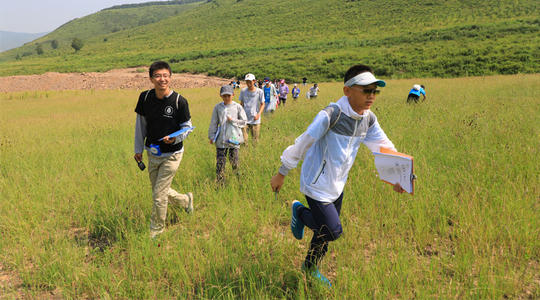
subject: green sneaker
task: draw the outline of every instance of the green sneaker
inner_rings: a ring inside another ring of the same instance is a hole
[[[304,224],[299,218],[298,213],[297,211],[299,207],[303,207],[302,203],[296,200],[294,200],[292,204],[291,210],[292,210],[291,222],[290,226],[293,234],[296,239],[300,240],[303,238],[304,234]]]
[[[310,269],[306,268],[305,264],[306,263],[302,264],[302,271],[306,273],[306,275],[310,276],[329,288],[332,286],[330,282],[325,276],[321,274],[316,266],[312,266]]]
[[[186,194],[188,198],[188,205],[185,209],[186,212],[190,214],[193,213],[194,208],[193,205],[193,196],[192,192],[189,192]]]

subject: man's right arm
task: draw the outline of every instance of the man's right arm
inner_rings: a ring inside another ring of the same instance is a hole
[[[136,118],[135,128],[134,145],[134,150],[135,156],[134,156],[137,161],[141,161],[142,159],[142,155],[144,148],[144,141],[146,137],[147,133],[146,128],[146,121],[145,117],[137,113]]]

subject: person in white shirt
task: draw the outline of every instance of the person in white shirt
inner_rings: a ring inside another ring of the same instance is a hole
[[[259,137],[261,122],[261,114],[264,110],[265,106],[264,92],[259,88],[255,87],[256,80],[255,76],[249,72],[245,77],[245,80],[247,87],[242,89],[240,93],[239,100],[245,111],[247,118],[247,127],[243,127],[244,142],[247,146],[248,142],[248,130],[255,142],[258,141]]]
[[[307,98],[310,99],[312,98],[316,98],[318,96],[319,88],[317,83],[315,83],[314,86],[309,89]]]

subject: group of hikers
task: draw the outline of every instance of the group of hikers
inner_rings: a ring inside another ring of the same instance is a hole
[[[290,227],[294,238],[303,239],[305,226],[313,231],[310,246],[301,269],[309,276],[330,287],[330,281],[319,272],[318,265],[327,252],[329,243],[339,238],[343,232],[340,217],[344,186],[361,144],[365,145],[373,152],[379,152],[381,148],[398,151],[380,126],[376,116],[370,109],[386,82],[376,78],[371,67],[359,64],[348,69],[344,77],[343,96],[317,113],[305,131],[298,136],[293,144],[284,149],[281,158],[281,165],[273,177],[269,177],[271,191],[279,192],[289,171],[297,167],[298,163],[303,160],[300,176],[300,190],[305,196],[307,206],[296,200],[292,202]],[[150,235],[153,239],[164,231],[168,204],[179,205],[192,214],[194,197],[192,192],[181,194],[171,188],[173,178],[181,162],[184,151],[183,143],[191,131],[192,125],[188,101],[170,87],[172,71],[167,62],[157,61],[149,67],[149,76],[154,88],[140,94],[135,110],[136,114],[134,158],[137,162],[142,163],[144,148],[148,154],[148,171],[152,189],[153,203],[150,224]],[[259,139],[262,113],[274,111],[278,99],[285,106],[288,87],[283,79],[278,88],[266,77],[262,88],[251,72],[244,77],[246,87],[240,90],[239,103],[233,101],[234,89],[232,85],[221,86],[219,93],[222,101],[214,107],[208,131],[209,143],[216,146],[216,182],[223,184],[227,155],[234,171],[238,168],[240,144],[248,142],[249,135],[255,144]],[[296,84],[292,91],[293,98],[297,98],[300,92]],[[398,183],[392,189],[399,193],[405,192]]]
[[[290,93],[292,96],[293,100],[297,100],[301,94],[301,90],[296,82],[291,91],[285,79],[283,79],[271,81],[269,77],[265,77],[264,80],[248,79],[249,78],[255,78],[254,74],[248,73],[243,80],[247,81],[252,81],[253,86],[249,87],[250,89],[257,88],[261,89],[264,93],[265,105],[264,113],[272,113],[280,106],[285,106],[287,100]],[[319,90],[318,84],[316,82],[306,93],[306,98],[308,99],[317,97]],[[234,89],[240,88],[240,80],[236,81],[232,81],[228,84]],[[306,85],[307,78],[304,77],[303,85]]]

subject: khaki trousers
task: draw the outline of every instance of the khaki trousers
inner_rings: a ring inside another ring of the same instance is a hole
[[[148,170],[152,188],[153,200],[153,204],[151,217],[150,230],[152,237],[164,231],[167,212],[167,207],[169,202],[173,205],[178,205],[183,207],[187,207],[189,203],[189,197],[185,194],[181,194],[171,188],[171,184],[183,156],[183,152],[172,155],[168,157],[161,157],[150,154],[148,156],[149,165]]]
[[[254,142],[258,141],[259,137],[260,128],[261,124],[246,124],[248,125],[242,128],[242,129],[244,137],[244,142],[246,146],[248,143],[248,130],[250,133],[254,140]]]

